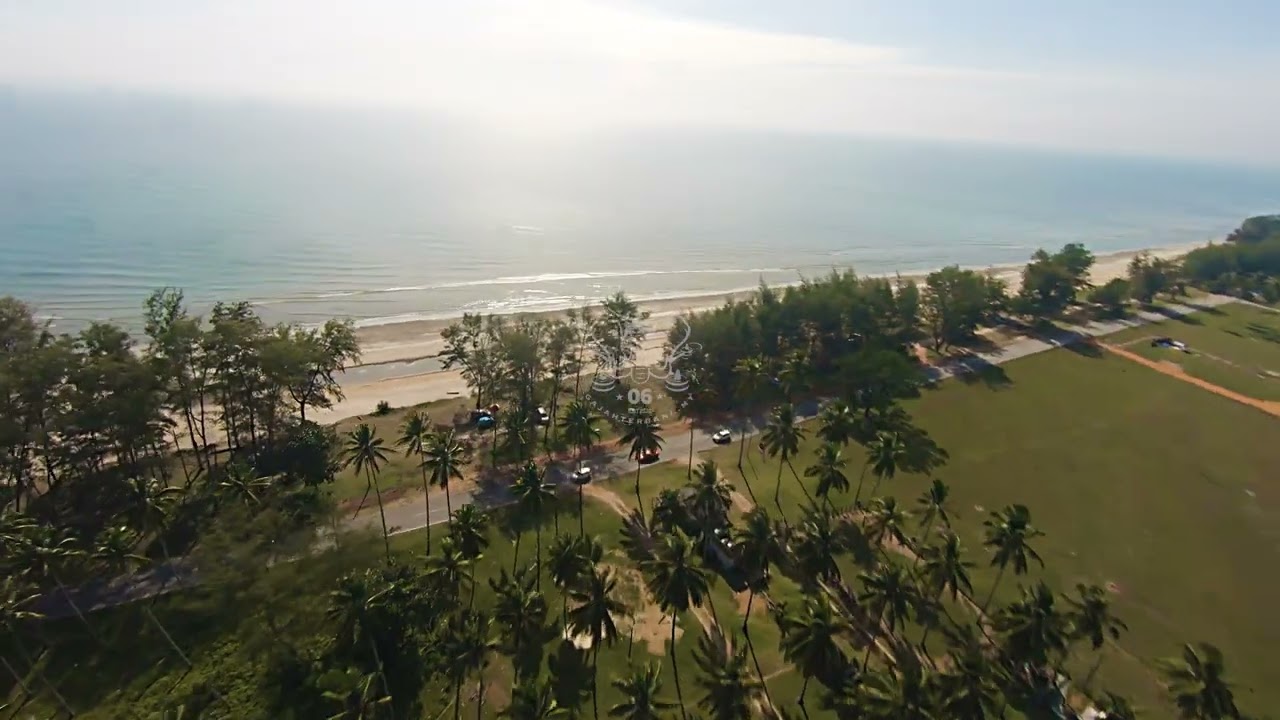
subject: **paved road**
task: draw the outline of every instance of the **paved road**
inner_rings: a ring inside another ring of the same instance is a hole
[[[1021,337],[996,350],[976,353],[928,371],[929,377],[936,380],[996,365],[1126,329],[1182,316],[1235,301],[1231,296],[1207,295],[1188,303],[1168,305],[1158,311],[1141,311],[1126,319],[1092,322],[1072,330],[1064,330],[1038,337]],[[126,603],[179,589],[197,582],[193,572],[181,559],[168,566],[162,565],[128,579],[92,583],[71,592],[83,609],[98,609]],[[432,513],[428,516],[420,499],[396,503],[387,508],[387,522],[392,534],[408,533],[447,521],[446,508],[443,496],[432,495]],[[607,446],[588,458],[596,481],[635,473],[635,463],[627,458],[627,449]],[[454,509],[473,502],[491,508],[513,503],[513,499],[504,487],[491,489],[458,489],[451,495]],[[73,614],[65,599],[57,592],[44,596],[38,608],[48,617],[64,617]],[[689,436],[686,432],[665,437],[664,452],[666,457],[687,461]],[[378,527],[380,522],[376,504],[344,522],[347,528],[356,529]],[[547,474],[548,479],[566,491],[572,487],[567,478],[573,463],[552,463]],[[716,428],[694,429],[693,448],[696,454],[716,447],[710,437]],[[733,444],[738,444],[742,431],[754,436],[763,426],[765,418],[757,417],[733,426]],[[818,413],[818,403],[811,402],[798,407],[797,414],[800,419],[809,419]]]

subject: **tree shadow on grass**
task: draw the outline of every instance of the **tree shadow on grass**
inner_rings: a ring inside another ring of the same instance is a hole
[[[965,354],[952,361],[956,378],[967,385],[982,384],[994,390],[1006,389],[1014,383],[1002,367],[994,364],[979,355],[971,354]]]
[[[1264,325],[1257,323],[1250,323],[1245,327],[1253,338],[1273,343],[1280,344],[1280,330]]]
[[[1193,315],[1188,315],[1167,306],[1154,304],[1143,304],[1140,306],[1143,311],[1151,312],[1182,323],[1192,325],[1203,325],[1203,321]],[[1214,308],[1188,303],[1182,303],[1187,306],[1196,310],[1205,312],[1214,311],[1218,314],[1222,312]]]
[[[570,641],[565,640],[558,645],[555,652],[548,660],[548,668],[550,672],[553,695],[558,706],[572,712],[579,710],[589,701],[592,679],[592,674],[586,651],[578,650]]]

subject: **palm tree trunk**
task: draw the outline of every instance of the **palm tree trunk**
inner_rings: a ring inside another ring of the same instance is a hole
[[[593,712],[595,720],[599,720],[598,695],[598,656],[600,642],[593,643],[592,676],[592,692]]]
[[[772,700],[767,684],[766,678],[763,672],[757,657],[751,637],[749,632],[744,632],[744,634],[753,663],[760,681],[763,692],[770,709],[775,709]]]
[[[743,619],[742,628],[744,635],[748,635],[748,622],[755,594],[754,589],[749,589],[749,597]]]
[[[29,673],[34,672],[36,676],[52,695],[69,717],[73,717],[77,714],[72,710],[67,701],[61,694],[53,683],[44,675],[43,671],[36,668],[36,664],[39,660],[33,661],[15,631],[14,636],[14,642],[23,662],[27,667]],[[19,676],[10,665],[7,659],[0,657],[15,678]]]
[[[514,547],[512,571],[513,575],[516,571],[520,549],[522,534],[517,528]]]
[[[863,484],[868,467],[865,463],[859,477],[859,481],[857,490],[855,494],[854,502],[854,506],[857,507],[861,492],[863,488]]]
[[[424,500],[426,515],[426,547],[428,555],[431,553],[431,534],[430,525],[431,527],[429,488],[427,477],[425,464],[420,466],[424,493]],[[420,461],[425,459],[420,453]]]
[[[673,667],[673,672],[681,714],[683,720],[688,720],[685,704],[683,698],[676,655],[676,623],[677,615],[673,612],[671,616],[670,654]]]
[[[637,501],[637,507],[643,514],[643,506],[640,491],[640,482],[641,464],[637,456],[637,470],[635,478],[635,493]]]
[[[446,473],[444,480],[444,488],[446,491],[446,507],[449,518],[447,520],[449,526],[451,529],[452,518],[453,514],[451,504],[451,498],[448,475]]]
[[[695,427],[691,420],[690,422],[689,447],[689,452],[687,474],[687,479],[691,481],[692,475],[692,468],[694,453],[694,433]]]
[[[384,546],[386,555],[386,559],[389,565],[390,561],[389,535],[386,522],[384,505],[382,501],[380,489],[377,484],[377,478],[376,474],[366,471],[367,476],[371,485],[375,490],[377,497],[384,540]]]
[[[781,479],[784,467],[784,461],[780,461],[776,481],[774,497],[775,505],[778,509],[781,514],[782,512],[782,508],[780,504],[780,495]]]
[[[994,596],[995,592],[1001,581],[1004,572],[1006,568],[1006,564],[1001,564],[999,571],[989,593],[982,606],[982,615],[985,616]],[[980,616],[979,620],[980,624],[982,619]]]
[[[791,471],[797,483],[809,501],[812,505],[813,497],[805,486],[799,476],[796,472],[792,463],[787,459],[787,465]]]
[[[485,690],[484,681],[484,664],[483,660],[478,671],[477,693],[476,714],[476,720],[482,720],[484,703]]]
[[[157,628],[175,653],[189,669],[193,667],[193,664],[189,658],[176,643],[166,629],[158,619],[149,605],[143,604],[143,609],[144,613],[152,624]]]
[[[805,698],[810,677],[808,673],[804,673],[801,692],[798,701],[798,705],[803,709],[805,705]]]
[[[578,484],[578,504],[580,528],[580,537],[585,537],[585,530],[583,508],[583,484]]]
[[[535,537],[536,543],[536,554],[537,554],[535,566],[536,570],[536,588],[537,592],[541,593],[541,565],[542,561],[541,540],[542,527],[541,518],[538,518],[538,523],[536,527]]]
[[[454,719],[455,720],[460,720],[461,714],[461,689],[463,681],[462,673],[459,673],[455,679]]]
[[[68,603],[79,620],[83,624],[90,636],[99,647],[106,647],[106,645],[89,622],[61,580],[59,574],[55,572],[50,572],[60,593]]]
[[[872,651],[875,649],[883,616],[883,606],[876,614],[875,621],[869,633],[870,637],[868,642],[867,651],[864,656],[863,663],[863,673],[865,674],[869,666],[869,661]]]

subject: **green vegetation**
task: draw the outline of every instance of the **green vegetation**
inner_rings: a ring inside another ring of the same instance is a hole
[[[1214,244],[1191,251],[1182,262],[1183,271],[1190,282],[1214,292],[1229,293],[1267,303],[1280,302],[1280,215],[1250,217],[1221,244]]]
[[[1094,702],[1134,716],[1128,697],[1154,715],[1212,720],[1280,705],[1265,676],[1276,639],[1265,623],[1280,594],[1250,563],[1273,542],[1264,474],[1280,460],[1270,418],[1120,360],[1061,350],[931,388],[923,382],[914,344],[927,337],[937,349],[977,341],[976,331],[1009,310],[1038,319],[1062,315],[1087,288],[1092,254],[1074,244],[1032,257],[1018,298],[981,274],[949,268],[929,276],[924,288],[840,273],[694,315],[669,338],[690,387],[676,408],[695,427],[734,412],[766,416],[758,439],[716,449],[687,463],[646,465],[658,449],[680,455],[639,387],[628,387],[644,314],[623,294],[560,321],[467,316],[445,331],[447,365],[461,369],[475,396],[448,406],[390,409],[321,429],[305,417],[341,395],[334,376],[359,356],[350,324],[333,322],[318,330],[265,326],[246,305],[218,305],[207,321],[187,315],[180,294],[162,291],[149,300],[146,349],[112,326],[94,325],[76,338],[52,336],[17,301],[0,300],[0,469],[7,494],[0,517],[0,630],[9,717],[284,718],[600,717],[783,717],[797,704],[811,718],[1050,718]],[[386,487],[410,487],[443,490],[448,524],[391,536]],[[612,460],[635,462],[635,475],[576,488],[556,485],[555,453],[599,457],[604,441]],[[1180,289],[1177,273],[1140,257],[1128,287],[1136,297]],[[629,399],[607,429],[583,394],[587,370]],[[378,503],[380,533],[350,530],[333,499]],[[487,510],[454,495],[473,475],[499,507]],[[471,433],[470,402],[492,414],[493,432]]]
[[[1245,395],[1264,400],[1280,401],[1280,313],[1242,304],[1231,304],[1160,323],[1129,329],[1108,337],[1108,342],[1125,345],[1128,349],[1151,359],[1177,363],[1189,374]],[[1162,336],[1185,342],[1192,350],[1191,355],[1166,347],[1153,347],[1148,339]]]

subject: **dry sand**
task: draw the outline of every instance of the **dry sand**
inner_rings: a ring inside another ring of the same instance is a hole
[[[389,378],[346,382],[343,387],[346,398],[329,410],[314,413],[314,420],[321,422],[331,422],[372,411],[378,402],[385,400],[396,406],[408,406],[467,394],[466,385],[458,371],[433,370],[415,373],[407,370],[405,374]],[[396,365],[434,357],[444,349],[439,333],[453,321],[447,320],[424,320],[359,328],[358,334],[363,352],[362,367],[381,366],[393,370]],[[650,331],[644,341],[637,360],[638,364],[652,364],[661,359],[667,326],[672,318],[687,312],[717,307],[727,300],[748,297],[750,293],[728,293],[715,296],[700,296],[641,302],[640,307],[650,313]],[[1112,279],[1125,276],[1129,261],[1142,251],[1127,251],[1098,256],[1091,273],[1092,283],[1102,284]],[[987,273],[1007,281],[1012,292],[1016,292],[1023,265],[987,267]],[[1159,258],[1175,258],[1200,245],[1196,244],[1152,249],[1146,251]],[[564,317],[563,310],[533,315],[548,318]],[[922,280],[923,275],[906,277]]]

